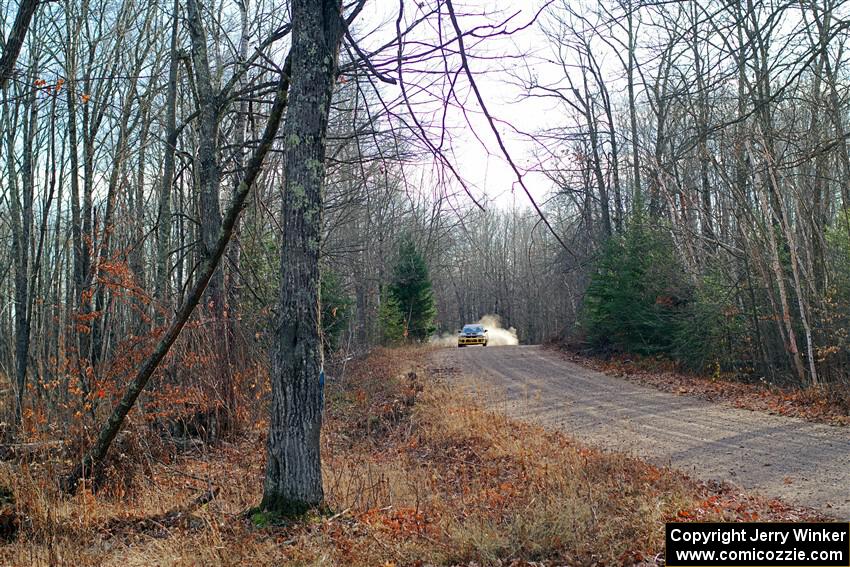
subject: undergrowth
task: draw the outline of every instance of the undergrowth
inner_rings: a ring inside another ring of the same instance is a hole
[[[173,458],[127,469],[125,483],[134,489],[64,497],[54,488],[59,463],[4,463],[0,469],[0,483],[13,489],[20,522],[18,539],[0,548],[1,565],[317,565],[521,565],[533,560],[546,564],[654,564],[662,551],[664,521],[671,519],[796,519],[807,516],[778,503],[759,500],[726,488],[695,483],[675,471],[657,468],[635,459],[589,449],[564,434],[521,423],[483,410],[475,401],[452,388],[446,378],[452,370],[430,367],[425,349],[382,349],[351,363],[328,381],[323,451],[328,512],[307,515],[297,522],[276,523],[245,513],[260,501],[265,451],[265,423],[258,423],[233,442],[197,447]]]

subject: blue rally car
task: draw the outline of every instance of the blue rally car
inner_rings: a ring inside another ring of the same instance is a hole
[[[481,345],[486,347],[488,343],[487,332],[481,324],[467,324],[459,331],[458,338],[458,348],[470,345]]]

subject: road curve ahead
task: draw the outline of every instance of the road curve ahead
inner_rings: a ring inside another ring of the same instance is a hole
[[[697,478],[725,480],[770,497],[777,497],[798,505],[812,507],[843,520],[850,520],[850,429],[806,422],[802,420],[743,410],[686,396],[673,395],[590,370],[566,360],[556,352],[536,346],[474,347],[441,350],[434,353],[435,364],[457,370],[465,385],[482,391],[487,404],[514,417],[561,429],[589,444],[640,456],[658,464],[671,465]]]

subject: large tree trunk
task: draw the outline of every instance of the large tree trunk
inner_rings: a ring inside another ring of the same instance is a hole
[[[319,444],[323,404],[321,376],[323,360],[320,326],[319,288],[319,258],[323,207],[322,198],[325,170],[326,133],[333,86],[337,69],[338,48],[344,30],[340,0],[293,0],[292,5],[292,83],[284,133],[286,167],[282,213],[281,292],[275,343],[273,348],[271,377],[273,394],[268,442],[268,460],[261,508],[280,514],[300,513],[323,502],[323,493]]]

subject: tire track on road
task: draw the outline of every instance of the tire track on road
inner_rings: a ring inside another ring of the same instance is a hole
[[[487,405],[517,418],[564,430],[589,444],[642,457],[658,464],[673,466],[699,478],[729,481],[771,497],[778,497],[795,504],[812,507],[842,519],[850,519],[850,433],[848,429],[735,408],[730,405],[662,392],[585,368],[562,358],[558,353],[535,346],[442,349],[433,355],[440,364],[459,369],[464,388],[479,392]]]

